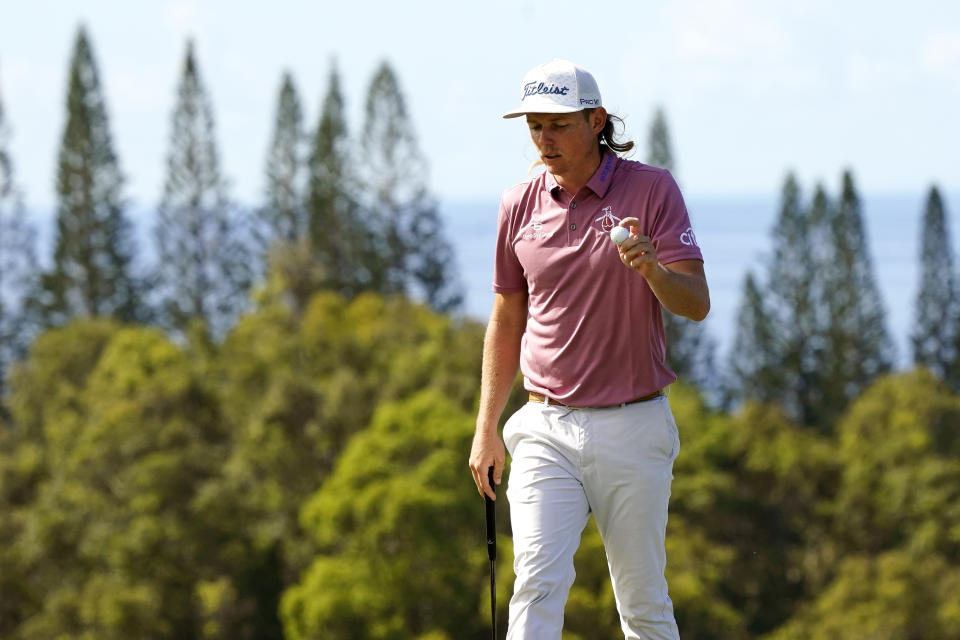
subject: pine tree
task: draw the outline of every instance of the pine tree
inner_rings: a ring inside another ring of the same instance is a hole
[[[822,279],[825,320],[823,359],[820,368],[824,373],[823,398],[820,427],[829,429],[849,403],[873,380],[891,370],[893,362],[893,344],[886,327],[886,320],[881,295],[876,285],[858,196],[850,170],[843,173],[841,198],[827,217],[830,243],[826,246],[826,260],[819,266]]]
[[[674,314],[664,309],[662,314],[667,344],[667,364],[680,378],[690,380],[702,388],[708,389],[718,384],[714,359],[717,343],[709,336],[705,325]],[[676,169],[673,155],[668,126],[663,109],[658,106],[649,130],[647,163],[674,173]]]
[[[445,312],[454,311],[462,305],[463,297],[459,292],[461,288],[455,273],[455,257],[453,249],[446,239],[437,203],[432,199],[424,199],[422,207],[412,221],[411,234],[415,244],[410,267],[412,280],[416,289],[429,306],[438,311]]]
[[[382,63],[370,84],[365,107],[365,123],[361,145],[366,170],[363,182],[369,198],[365,204],[372,224],[378,232],[376,260],[372,262],[372,288],[386,294],[419,294],[432,306],[439,309],[450,309],[460,304],[452,250],[444,237],[443,226],[436,201],[428,192],[426,185],[426,163],[419,150],[396,75],[387,63]]]
[[[131,272],[135,247],[131,236],[132,228],[125,214],[121,192],[123,179],[109,129],[107,111],[91,46],[85,30],[81,27],[78,32],[71,64],[67,104],[67,118],[58,159],[57,189],[58,201],[53,270],[42,277],[42,294],[36,302],[47,326],[61,325],[77,316],[111,316],[123,321],[132,321],[142,318],[138,285]]]
[[[307,235],[307,218],[304,203],[304,196],[306,185],[306,157],[301,104],[291,74],[284,73],[277,102],[274,132],[266,164],[267,187],[265,204],[259,211],[260,216],[259,243],[264,251],[277,243],[294,243]]]
[[[357,196],[357,178],[353,170],[344,100],[336,67],[333,63],[329,75],[328,90],[324,100],[309,159],[309,182],[307,199],[308,235],[315,260],[324,274],[323,287],[334,290],[349,298],[368,286],[372,276],[369,263],[376,260],[376,244],[370,241],[364,222],[360,217],[360,208]]]
[[[221,176],[212,109],[196,63],[193,44],[191,40],[187,46],[178,92],[178,99],[173,115],[165,185],[158,212],[157,236],[159,259],[158,279],[162,306],[168,326],[184,332],[196,321],[202,321],[215,336],[222,335],[245,306],[250,282],[249,253],[245,246],[241,221],[227,200],[225,180]]]
[[[779,362],[780,372],[776,379],[767,380],[764,398],[779,396],[781,404],[790,416],[802,424],[816,424],[819,405],[818,359],[822,349],[819,339],[820,328],[816,303],[817,260],[815,253],[815,221],[825,216],[830,203],[823,186],[817,185],[809,210],[803,207],[800,188],[793,173],[787,175],[782,190],[780,211],[772,232],[774,251],[769,267],[767,291],[776,341],[772,358]]]
[[[911,336],[914,364],[929,368],[935,375],[947,381],[954,390],[960,390],[960,380],[954,377],[957,367],[960,312],[951,236],[942,198],[936,186],[930,186],[921,231],[921,275],[915,307],[914,331]]]
[[[13,164],[8,149],[10,131],[6,121],[2,95],[0,93],[0,403],[5,390],[5,380],[11,364],[23,356],[35,330],[25,308],[27,298],[36,286],[35,232],[27,219],[20,192],[14,180]]]
[[[665,169],[671,172],[675,172],[675,165],[669,129],[664,111],[661,106],[655,110],[654,118],[651,122],[648,139],[648,153],[647,164]]]
[[[779,356],[780,339],[767,297],[767,291],[757,281],[752,272],[748,272],[744,279],[742,299],[736,319],[736,331],[731,356],[731,370],[734,378],[733,395],[739,400],[751,400],[767,403],[779,403],[784,385],[784,368]]]

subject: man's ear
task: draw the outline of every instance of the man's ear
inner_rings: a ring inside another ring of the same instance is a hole
[[[600,133],[603,129],[607,120],[607,113],[603,107],[598,107],[591,113],[591,120],[592,130],[595,135]]]

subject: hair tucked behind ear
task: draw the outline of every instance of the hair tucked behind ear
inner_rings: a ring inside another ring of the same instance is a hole
[[[634,148],[634,142],[629,140],[623,141],[618,140],[617,128],[622,131],[624,127],[624,123],[621,117],[614,114],[607,113],[606,121],[603,130],[596,136],[602,152],[608,150],[618,154],[623,154]],[[589,109],[582,111],[588,119],[595,109]]]

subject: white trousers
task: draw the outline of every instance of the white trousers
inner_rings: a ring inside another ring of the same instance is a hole
[[[530,402],[509,418],[502,435],[512,459],[507,489],[513,534],[516,579],[509,609],[508,640],[560,640],[565,606],[575,574],[573,559],[591,510],[604,543],[616,601],[625,638],[632,640],[677,640],[679,636],[665,577],[665,534],[673,463],[680,449],[677,429],[666,396],[649,401],[607,409],[576,409]]]

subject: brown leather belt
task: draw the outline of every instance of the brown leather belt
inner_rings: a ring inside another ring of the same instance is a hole
[[[621,407],[632,404],[646,402],[664,395],[663,390],[658,390],[652,393],[630,401],[613,405],[603,406],[574,406],[565,404],[536,392],[529,392],[529,401],[543,404],[560,406],[568,408],[583,409],[594,409],[616,407]]]

